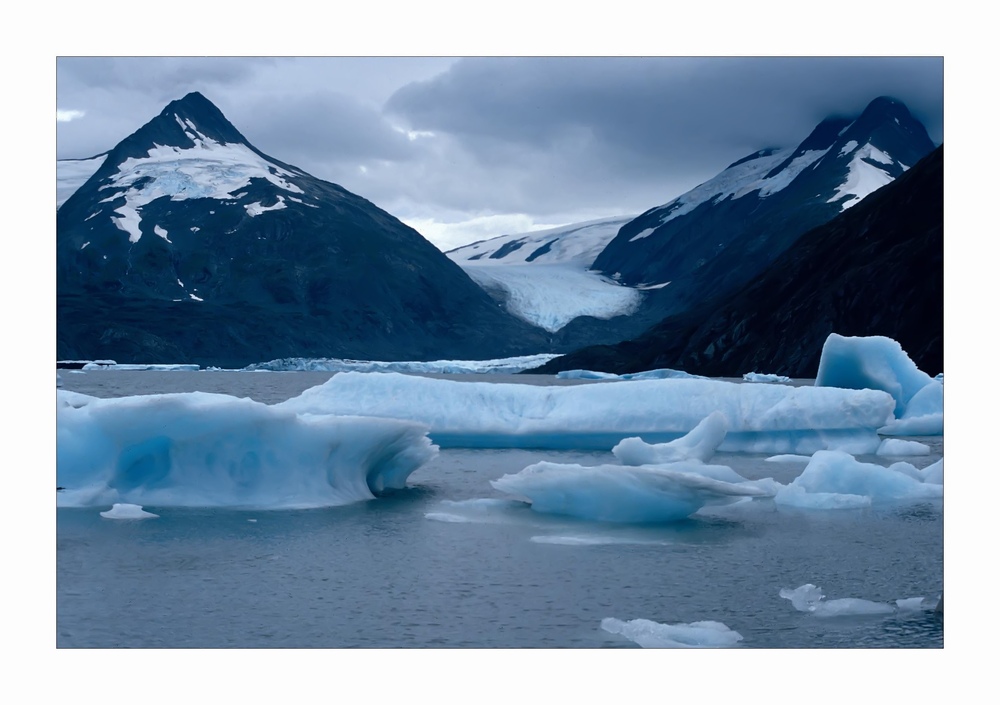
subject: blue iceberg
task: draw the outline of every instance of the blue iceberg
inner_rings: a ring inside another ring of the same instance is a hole
[[[908,463],[898,463],[888,467],[859,461],[849,454],[837,451],[820,451],[815,453],[806,468],[790,484],[779,489],[773,500],[778,504],[800,508],[829,509],[858,508],[878,503],[938,499],[943,498],[943,485],[932,481],[938,472],[929,468],[926,476]]]
[[[893,399],[883,391],[736,383],[713,380],[689,379],[638,380],[625,384],[590,384],[570,386],[546,386],[433,379],[392,373],[378,374],[344,372],[277,406],[296,413],[359,415],[411,420],[429,426],[432,441],[442,447],[499,448],[610,449],[627,437],[639,437],[647,443],[666,443],[685,435],[715,411],[724,415],[728,431],[719,451],[811,454],[819,449],[836,448],[857,453],[874,453],[880,442],[876,430],[892,419]]]
[[[404,487],[408,476],[437,453],[420,424],[390,419],[304,415],[245,399],[201,392],[100,399],[57,389],[57,484],[65,489],[57,493],[58,506],[96,506],[118,504],[165,506],[288,508],[330,506],[371,499],[385,490]]]
[[[892,395],[894,402],[894,418],[878,431],[885,435],[941,435],[943,431],[943,379],[932,378],[917,367],[897,342],[889,338],[879,336],[863,337],[846,337],[831,333],[824,344],[815,383],[816,387],[837,387],[841,388],[882,390]]]

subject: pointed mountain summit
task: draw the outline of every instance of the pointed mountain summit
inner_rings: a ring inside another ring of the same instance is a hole
[[[363,198],[258,151],[202,94],[192,93],[174,102],[110,151],[100,168],[57,210],[57,355],[62,358],[110,358],[122,362],[180,361],[231,367],[289,356],[359,357],[369,359],[493,358],[546,348],[542,332],[504,312],[453,262],[411,228]]]
[[[624,226],[593,263],[593,268],[628,285],[663,285],[670,281],[667,310],[677,312],[749,281],[808,230],[826,222],[895,179],[935,148],[925,129],[899,101],[882,96],[872,101],[856,119],[832,118],[823,121],[796,148],[781,150],[765,149],[738,160],[714,178],[666,204],[653,208]]]
[[[752,282],[727,296],[707,301],[684,313],[669,317],[635,339],[610,346],[585,348],[552,361],[536,371],[549,373],[578,368],[623,373],[666,367],[709,376],[737,376],[753,371],[808,378],[815,377],[824,342],[832,332],[847,336],[886,336],[900,343],[920,369],[932,374],[943,370],[943,149],[941,145],[892,183],[803,236]]]

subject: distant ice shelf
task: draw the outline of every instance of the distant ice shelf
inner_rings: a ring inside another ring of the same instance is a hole
[[[394,362],[370,361],[330,358],[286,358],[252,364],[243,369],[249,371],[276,371],[383,372],[442,374],[488,374],[492,373],[513,374],[536,368],[561,355],[555,354],[538,354],[534,355],[484,360],[442,360],[426,362],[416,361],[400,361]]]

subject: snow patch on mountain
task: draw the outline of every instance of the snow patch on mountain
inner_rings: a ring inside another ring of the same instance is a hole
[[[575,263],[587,268],[617,234],[622,225],[634,219],[635,215],[611,217],[529,232],[503,235],[467,245],[445,253],[460,266],[478,266],[498,263],[547,265],[561,263]]]
[[[869,143],[856,150],[848,168],[848,174],[846,180],[837,189],[833,196],[826,202],[833,203],[847,196],[851,196],[841,204],[842,211],[858,203],[869,194],[893,181],[894,177],[871,162],[889,165],[894,163],[890,156]],[[841,149],[841,154],[846,153]]]
[[[100,190],[114,189],[113,193],[100,202],[109,202],[124,198],[126,202],[115,210],[112,218],[118,228],[128,233],[131,243],[140,240],[141,208],[164,195],[175,201],[203,198],[229,200],[238,198],[232,194],[250,185],[252,179],[265,179],[282,190],[302,194],[303,190],[283,177],[292,177],[292,173],[266,160],[243,143],[219,143],[192,128],[196,136],[188,135],[195,144],[189,148],[155,145],[144,158],[129,158],[122,162],[118,170]],[[282,200],[281,205],[259,208],[259,212],[285,207]]]
[[[711,179],[652,212],[660,212],[660,226],[676,218],[694,211],[699,206],[710,201],[719,202],[730,198],[737,199],[755,192],[762,198],[775,194],[785,188],[804,170],[818,161],[829,150],[808,150],[795,157],[784,169],[773,175],[767,176],[776,168],[795,154],[795,148],[773,152],[763,151],[753,158],[738,162]],[[658,228],[649,228],[632,237],[628,242],[634,242],[650,236]]]

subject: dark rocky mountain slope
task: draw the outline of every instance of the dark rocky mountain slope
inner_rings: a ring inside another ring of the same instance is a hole
[[[734,293],[706,301],[686,312],[666,319],[637,338],[616,345],[585,348],[550,362],[537,373],[579,368],[622,373],[670,367],[708,376],[738,376],[751,371],[799,377],[815,377],[823,342],[830,333],[852,336],[883,335],[897,340],[921,369],[932,375],[943,371],[943,145],[896,179],[829,222],[806,233],[750,283]]]
[[[170,104],[156,117],[113,148],[101,166],[57,211],[57,357],[61,359],[114,359],[120,362],[188,362],[229,367],[288,356],[320,356],[391,360],[456,358],[480,359],[546,351],[549,341],[542,331],[506,313],[453,262],[411,228],[363,198],[259,152],[203,95],[194,92]]]

